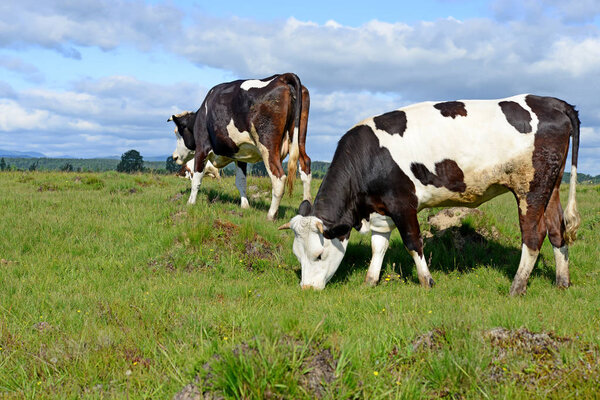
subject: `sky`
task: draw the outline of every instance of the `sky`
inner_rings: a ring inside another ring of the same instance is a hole
[[[577,106],[582,124],[578,171],[594,175],[600,174],[600,0],[513,0],[327,1],[275,2],[271,1],[95,0],[5,0],[0,3],[0,149],[42,153],[51,157],[67,156],[80,158],[116,156],[134,148],[147,157],[171,154],[175,146],[172,123],[166,121],[172,114],[199,108],[208,90],[219,83],[239,79],[262,78],[276,73],[295,72],[310,92],[311,102],[306,150],[313,160],[331,161],[338,139],[359,120],[420,101],[503,98],[522,93],[555,96]]]

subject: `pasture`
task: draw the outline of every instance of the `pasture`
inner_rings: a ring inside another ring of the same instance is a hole
[[[196,205],[187,206],[190,181],[168,176],[101,173],[0,172],[0,398],[149,398],[338,399],[487,398],[492,399],[595,398],[600,390],[600,187],[579,185],[577,197],[582,220],[577,242],[570,250],[572,287],[566,290],[555,289],[553,250],[546,239],[525,297],[510,298],[507,294],[521,254],[516,202],[510,194],[494,199],[466,218],[461,226],[433,233],[424,248],[436,286],[430,291],[419,287],[413,262],[394,231],[378,287],[368,288],[363,283],[371,253],[369,237],[353,232],[344,262],[324,291],[302,291],[299,287],[299,265],[291,250],[293,233],[276,229],[295,215],[303,193],[298,179],[293,197],[284,196],[276,223],[265,221],[270,198],[270,179],[248,177],[249,210],[240,210],[233,178],[204,179]],[[428,218],[438,210],[420,212],[421,230],[429,230]],[[321,180],[313,180],[313,198]],[[561,190],[565,206],[567,184]]]

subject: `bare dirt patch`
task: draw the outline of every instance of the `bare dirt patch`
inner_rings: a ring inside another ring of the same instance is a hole
[[[33,325],[33,328],[40,333],[43,332],[49,331],[53,329],[52,325],[45,321],[41,321]]]
[[[173,202],[178,201],[183,197],[183,193],[178,193],[176,194],[170,198],[170,201]]]
[[[329,349],[319,350],[315,351],[303,362],[303,369],[308,371],[300,380],[301,385],[304,387],[317,398],[322,398],[325,387],[333,382],[335,378],[335,369],[336,363]]]
[[[181,210],[171,215],[171,219],[174,224],[178,224],[179,223],[188,215],[187,211],[183,210]]]
[[[499,350],[499,357],[505,357],[508,351],[516,351],[545,356],[550,356],[554,355],[562,344],[569,343],[571,339],[557,336],[552,333],[534,333],[524,328],[516,330],[510,330],[500,327],[485,332],[485,336],[489,339],[493,347]]]
[[[422,232],[424,239],[438,238],[449,234],[454,245],[458,250],[462,250],[467,243],[473,243],[482,245],[486,244],[488,240],[496,240],[500,239],[500,233],[495,226],[487,227],[480,227],[476,229],[463,229],[463,220],[468,217],[473,215],[480,216],[484,214],[481,210],[464,207],[456,207],[444,209],[427,219],[434,233],[427,231]]]
[[[446,331],[442,328],[436,328],[432,330],[420,335],[416,337],[412,344],[413,351],[418,352],[431,350],[435,350],[440,348],[444,345],[448,343],[446,337]]]
[[[213,223],[213,228],[217,234],[217,236],[222,238],[227,241],[231,240],[235,236],[236,236],[239,230],[239,226],[233,223],[226,220],[216,219]]]
[[[263,271],[267,264],[269,264],[274,254],[271,245],[263,238],[257,234],[255,234],[252,240],[246,240],[244,246],[244,264],[247,270],[252,271]]]
[[[510,330],[503,328],[495,328],[485,332],[483,336],[489,340],[495,354],[490,365],[487,379],[496,383],[512,381],[517,382],[532,391],[538,392],[544,388],[548,388],[545,393],[549,393],[560,385],[571,385],[582,380],[598,379],[600,375],[599,350],[596,346],[584,345],[575,362],[566,363],[561,355],[561,350],[576,344],[574,339],[558,336],[550,332],[534,333],[524,328],[516,330]]]
[[[243,342],[232,349],[230,355],[213,355],[209,361],[203,364],[198,375],[187,385],[172,398],[176,400],[209,399],[216,400],[225,398],[223,383],[219,376],[223,368],[234,368],[238,362],[248,365],[252,365],[256,376],[262,376],[265,363],[270,364],[280,357],[270,352],[259,351],[255,344]],[[277,351],[283,354],[289,354],[294,351],[302,357],[301,366],[288,364],[286,374],[290,374],[310,397],[319,399],[324,396],[328,386],[337,378],[335,374],[337,363],[330,350],[321,348],[318,344],[312,345],[307,345],[302,341],[286,336],[277,341]],[[268,384],[262,393],[262,398],[269,399],[291,398],[279,389],[276,381]],[[253,382],[244,382],[251,385]]]
[[[140,349],[136,348],[125,348],[122,350],[124,359],[129,362],[133,366],[140,366],[148,369],[152,363],[152,359],[144,357]]]
[[[431,227],[438,231],[444,230],[454,226],[461,226],[463,219],[470,215],[480,215],[482,214],[481,210],[464,207],[455,207],[453,208],[447,208],[442,210],[436,214],[428,218],[428,221]]]

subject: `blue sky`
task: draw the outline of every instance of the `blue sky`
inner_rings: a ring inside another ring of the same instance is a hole
[[[78,157],[118,155],[134,147],[146,156],[169,155],[174,148],[173,127],[165,120],[173,113],[198,108],[209,88],[221,82],[241,78],[258,78],[286,71],[296,72],[312,93],[307,147],[312,160],[331,160],[338,138],[352,125],[363,118],[418,101],[505,97],[526,92],[559,97],[577,106],[583,124],[579,171],[600,175],[600,1],[518,0],[425,0],[417,2],[391,1],[313,1],[292,2],[242,1],[83,0],[5,1],[0,4],[0,149],[41,152],[49,156],[68,155]]]

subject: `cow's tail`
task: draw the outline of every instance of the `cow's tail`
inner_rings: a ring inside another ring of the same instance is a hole
[[[580,123],[578,113],[573,106],[567,104],[566,109],[566,113],[571,120],[572,130],[572,150],[571,152],[572,160],[568,199],[564,214],[565,231],[564,238],[567,244],[572,244],[576,239],[577,228],[579,228],[581,220],[577,207],[576,199],[577,167],[580,131]]]
[[[297,170],[299,155],[299,135],[302,106],[302,86],[299,77],[293,73],[285,73],[283,76],[288,84],[294,87],[295,91],[295,100],[294,121],[291,146],[289,150],[288,169],[287,182],[289,195],[291,196],[293,191]]]

